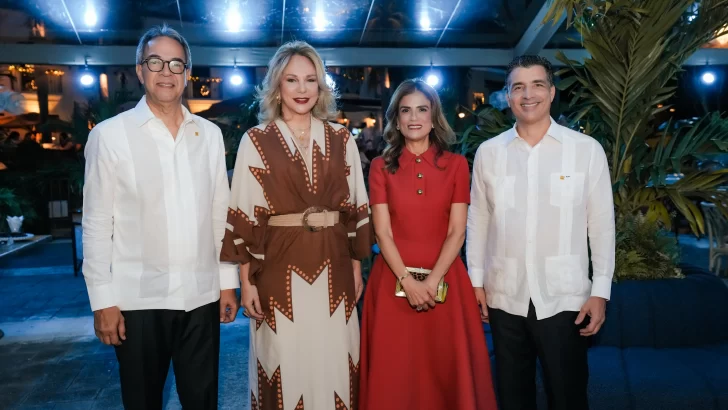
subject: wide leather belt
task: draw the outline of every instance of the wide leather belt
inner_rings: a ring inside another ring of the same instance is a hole
[[[312,232],[316,232],[328,227],[332,227],[339,222],[340,213],[329,211],[323,207],[313,206],[307,209],[302,213],[271,216],[268,221],[268,226],[289,227],[295,227],[300,226]]]

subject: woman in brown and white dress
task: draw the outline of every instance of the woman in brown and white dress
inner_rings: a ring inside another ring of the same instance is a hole
[[[359,327],[356,305],[363,289],[360,260],[368,256],[372,243],[368,203],[356,142],[345,127],[327,121],[336,115],[335,91],[326,84],[323,63],[317,52],[305,42],[292,42],[282,46],[272,58],[264,81],[258,89],[260,125],[248,130],[241,140],[232,181],[232,194],[221,260],[240,262],[242,301],[246,315],[251,318],[250,360],[249,365],[251,409],[310,409],[321,410],[350,409],[357,403],[359,356]]]

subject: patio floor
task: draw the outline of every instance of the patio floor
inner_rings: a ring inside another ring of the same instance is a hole
[[[0,277],[0,327],[6,334],[0,341],[0,409],[68,409],[81,410],[100,409],[107,410],[122,409],[117,364],[113,348],[96,341],[93,330],[93,321],[83,278],[64,275],[45,275],[40,276]],[[220,385],[220,409],[247,409],[247,348],[249,331],[247,319],[239,315],[235,323],[223,326],[221,332]],[[165,390],[165,409],[180,409],[173,374],[170,370]]]
[[[0,327],[6,334],[0,341],[0,409],[68,409],[81,410],[98,409],[109,410],[122,409],[117,366],[113,348],[102,345],[94,338],[93,321],[83,278],[73,276],[58,253],[67,252],[56,242],[46,247],[39,247],[31,252],[0,261]],[[219,394],[220,409],[249,409],[247,389],[247,355],[249,331],[248,321],[240,314],[236,322],[222,327]],[[680,236],[684,261],[707,267],[707,243],[688,236]],[[173,374],[171,371],[165,389],[165,409],[180,409]],[[33,272],[46,273],[41,276]]]

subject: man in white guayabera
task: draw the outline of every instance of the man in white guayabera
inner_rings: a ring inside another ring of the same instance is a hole
[[[597,333],[604,321],[606,302],[610,296],[615,256],[615,227],[611,179],[605,152],[600,144],[592,138],[559,125],[550,117],[550,109],[555,93],[552,68],[548,60],[537,56],[523,56],[515,59],[507,69],[506,87],[508,104],[516,118],[516,126],[479,146],[474,162],[467,230],[467,257],[470,275],[482,312],[482,320],[491,322],[498,394],[502,410],[536,409],[536,359],[541,362],[550,410],[588,410],[587,390],[588,376],[587,337]],[[594,274],[589,278],[589,250]]]
[[[217,409],[220,323],[233,322],[239,305],[235,290],[239,285],[237,266],[218,262],[225,229],[230,192],[226,173],[224,144],[220,129],[212,123],[189,112],[182,104],[182,96],[190,74],[191,56],[187,41],[176,31],[164,26],[151,29],[140,40],[136,54],[136,70],[146,94],[134,108],[99,124],[91,131],[85,151],[86,159],[83,216],[84,274],[94,316],[95,333],[103,343],[114,346],[119,364],[122,400],[125,408],[137,410],[162,409],[164,384],[172,360],[181,404],[186,409]]]

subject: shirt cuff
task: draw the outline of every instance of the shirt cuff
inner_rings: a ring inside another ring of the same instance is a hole
[[[473,287],[483,287],[484,285],[484,270],[482,269],[471,269],[469,273],[470,275],[469,274],[471,281]]]
[[[236,289],[240,288],[240,284],[238,270],[238,263],[223,263],[225,262],[219,264],[220,284],[220,290]]]
[[[112,283],[101,285],[91,287],[87,286],[91,308],[93,312],[103,309],[115,306],[117,306],[112,285]]]
[[[592,279],[593,283],[592,284],[591,297],[600,297],[608,301],[610,299],[612,282],[610,277],[598,275],[594,275]]]

